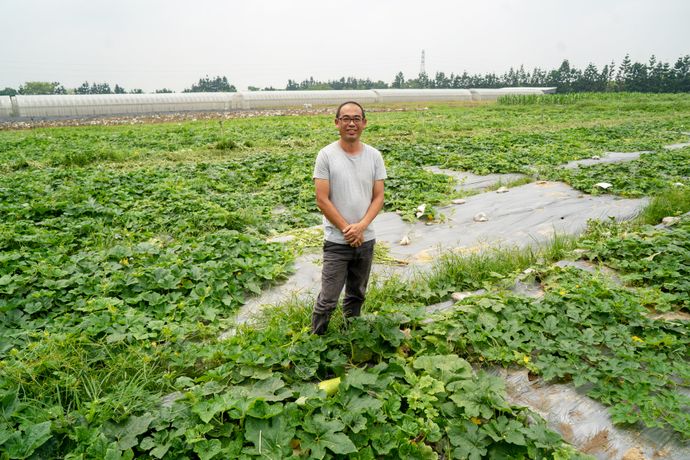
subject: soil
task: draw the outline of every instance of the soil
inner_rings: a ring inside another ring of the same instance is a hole
[[[277,109],[239,109],[228,111],[161,113],[113,115],[105,116],[65,117],[38,117],[0,118],[0,130],[14,130],[47,127],[80,126],[101,126],[151,124],[205,120],[221,120],[270,116],[333,115],[333,107],[316,107],[318,108],[300,109],[291,108]],[[427,110],[427,107],[409,108],[371,107],[367,112],[395,112],[415,110]]]
[[[581,451],[585,453],[590,454],[597,452],[602,452],[606,450],[608,446],[609,442],[609,431],[605,429],[600,431],[592,437],[582,446]]]
[[[625,452],[625,453],[622,458],[622,460],[646,460],[646,458],[640,448],[634,447]]]

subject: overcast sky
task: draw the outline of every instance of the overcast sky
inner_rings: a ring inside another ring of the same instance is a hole
[[[180,92],[204,76],[224,75],[241,91],[249,85],[284,88],[289,78],[299,81],[312,76],[319,81],[347,76],[391,82],[399,70],[408,78],[416,77],[420,69],[421,51],[425,49],[427,74],[504,72],[511,67],[554,69],[565,59],[581,70],[590,62],[600,67],[614,59],[618,65],[627,52],[633,61],[647,62],[652,53],[660,60],[673,64],[677,58],[690,53],[690,1],[686,0],[513,0],[482,1],[442,0],[318,0],[195,0],[0,0],[2,38],[0,42],[0,88],[18,86],[27,81],[59,81],[67,88],[79,86],[83,81],[117,83],[129,90],[138,87],[147,92],[166,87]]]

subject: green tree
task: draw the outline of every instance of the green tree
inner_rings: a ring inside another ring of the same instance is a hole
[[[630,70],[632,64],[628,53],[624,58],[619,67],[616,77],[617,91],[627,91],[626,83],[630,77]]]
[[[679,58],[674,65],[672,72],[672,78],[671,91],[676,92],[690,92],[690,54]]]
[[[122,94],[126,93],[125,89],[117,84],[116,84],[113,91],[115,95],[116,94]]]
[[[62,94],[66,94],[65,88],[58,82],[29,81],[19,87],[18,93],[22,95],[43,95]]]
[[[107,82],[101,83],[96,83],[94,82],[91,87],[90,90],[90,94],[111,94],[113,93],[111,89],[109,84]]]
[[[89,81],[86,81],[83,83],[78,87],[75,89],[76,94],[90,94],[90,88],[91,88],[88,82]]]
[[[0,95],[3,96],[14,96],[17,94],[17,90],[13,89],[15,88],[5,87],[4,89],[0,90]]]
[[[207,76],[205,78],[201,78],[197,84],[193,84],[191,88],[183,90],[183,92],[236,92],[236,87],[229,84],[227,77],[218,76],[212,79]]]
[[[636,62],[630,66],[630,70],[625,81],[626,91],[645,92],[648,90],[648,80],[647,65]]]
[[[605,87],[601,81],[601,75],[596,66],[591,62],[585,69],[580,78],[574,82],[573,87],[574,91],[587,91],[589,92],[604,91]]]
[[[159,89],[155,90],[156,95],[157,94],[166,93],[174,93],[174,91],[170,89],[166,88],[161,88],[163,89]]]
[[[405,78],[402,72],[398,72],[398,74],[396,75],[392,84],[392,88],[404,88],[405,86]]]

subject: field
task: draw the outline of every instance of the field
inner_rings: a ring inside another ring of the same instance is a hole
[[[388,169],[385,209],[412,219],[419,202],[438,207],[458,196],[449,177],[422,169],[431,165],[477,173],[524,172],[536,179],[562,180],[585,192],[654,197],[642,217],[631,223],[595,222],[579,239],[553,242],[549,247],[498,250],[465,258],[449,255],[428,275],[409,280],[387,279],[372,288],[364,317],[347,326],[335,320],[328,335],[316,338],[308,333],[310,304],[292,303],[266,312],[260,327],[244,327],[228,340],[218,339],[245,300],[288,277],[298,247],[267,242],[268,237],[320,223],[310,177],[318,149],[336,138],[331,115],[273,116],[135,125],[63,127],[0,131],[0,458],[314,458],[584,458],[533,412],[508,404],[503,381],[484,372],[492,366],[520,366],[548,381],[569,382],[610,407],[614,422],[625,426],[658,427],[690,440],[690,398],[681,391],[690,385],[690,327],[688,321],[652,319],[656,313],[690,311],[690,220],[687,216],[666,230],[651,227],[665,217],[690,212],[690,147],[669,151],[662,146],[690,139],[690,95],[588,95],[551,103],[528,99],[489,104],[433,105],[403,110],[369,112],[365,141],[382,150]],[[554,166],[608,152],[651,151],[632,162],[564,171]],[[551,265],[564,257],[577,257],[614,267],[626,283],[620,287],[602,277]],[[427,323],[423,307],[447,298],[453,291],[486,288],[488,292]],[[546,292],[540,301],[512,294],[505,288],[527,268]],[[316,384],[337,376],[342,379],[336,392],[328,397]],[[597,181],[614,184],[608,191],[595,187]]]

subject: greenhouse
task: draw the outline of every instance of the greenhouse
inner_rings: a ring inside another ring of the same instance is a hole
[[[377,102],[377,96],[375,92],[370,90],[345,90],[335,91],[326,90],[322,91],[274,91],[242,92],[238,93],[238,108],[249,109],[282,107],[289,106],[320,105],[334,105],[351,100],[355,100],[363,104],[368,104]]]
[[[464,89],[379,89],[373,91],[378,95],[377,102],[381,103],[394,102],[436,101],[472,101],[472,95],[470,90]]]
[[[141,114],[183,112],[215,112],[290,107],[305,107],[331,105],[337,105],[345,101],[354,100],[363,104],[409,102],[491,101],[503,95],[539,95],[555,92],[554,88],[523,88],[481,89],[388,89],[366,90],[280,91],[259,91],[191,93],[137,94],[63,95],[21,95],[0,97],[0,117],[74,117],[108,115]]]
[[[114,94],[92,95],[38,95],[16,96],[19,116],[24,117],[42,116],[51,117],[107,115],[183,111],[222,111],[234,109],[233,100],[233,93],[166,93],[164,94]]]
[[[0,96],[0,117],[8,117],[12,115],[12,107],[11,98],[8,96]]]

